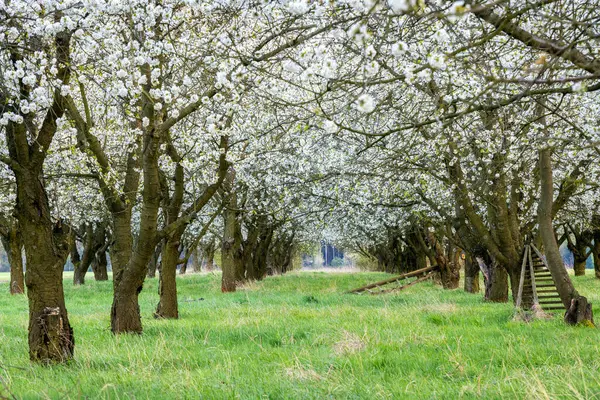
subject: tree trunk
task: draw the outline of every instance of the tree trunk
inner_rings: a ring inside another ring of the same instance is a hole
[[[110,254],[113,276],[113,284],[119,281],[125,268],[129,262],[133,249],[133,237],[131,229],[131,209],[127,207],[127,209],[112,213],[113,235],[113,243],[110,247]]]
[[[587,259],[583,259],[579,257],[574,257],[574,272],[575,276],[584,276],[585,274]]]
[[[182,263],[180,267],[180,275],[182,275],[186,274],[187,270],[187,267],[189,260],[186,260],[186,262]]]
[[[32,116],[24,116],[25,122],[20,124],[10,122],[5,128],[5,134],[10,160],[9,166],[14,174],[16,183],[16,205],[15,212],[21,233],[26,256],[26,267],[25,280],[29,305],[29,334],[28,339],[30,360],[44,363],[65,362],[73,357],[74,345],[73,332],[69,322],[64,300],[63,283],[63,272],[64,264],[69,253],[69,232],[64,232],[61,221],[54,225],[43,178],[43,166],[46,155],[57,129],[57,120],[64,115],[66,101],[58,88],[54,90],[52,104],[43,116],[38,114],[39,126]],[[53,84],[62,81],[63,86],[69,84],[71,70],[70,49],[71,33],[65,30],[56,33],[54,42],[56,63],[58,67],[57,80]],[[12,62],[20,58],[19,49],[15,47],[10,50]],[[24,49],[30,43],[24,42]],[[36,139],[30,141],[30,136]]]
[[[206,262],[204,267],[207,272],[209,272],[213,271],[214,267],[214,257],[216,249],[216,245],[212,242],[210,246],[206,251],[206,256],[205,260]]]
[[[92,264],[92,268],[94,275],[95,281],[108,281],[108,270],[107,272],[108,261],[106,251],[105,249],[101,249],[95,254],[94,260]]]
[[[593,324],[593,318],[591,306],[585,297],[579,295],[572,283],[565,268],[556,238],[552,222],[553,192],[553,183],[551,155],[551,150],[548,148],[540,150],[539,155],[541,186],[541,190],[538,208],[538,220],[540,235],[542,239],[545,251],[546,260],[561,300],[568,311],[565,315],[565,322],[572,324],[586,322]]]
[[[595,277],[600,280],[600,235],[597,236],[595,236],[594,241],[593,259],[594,265]]]
[[[155,313],[154,314],[155,318],[163,318],[178,319],[178,313],[177,291],[176,282],[176,269],[180,254],[179,251],[180,238],[177,234],[176,237],[169,238],[164,245],[162,250],[161,265],[161,271],[159,277],[159,293],[160,299]]]
[[[592,250],[594,266],[595,273],[595,277],[600,280],[600,214],[594,214],[592,217],[592,223],[593,245]]]
[[[443,264],[443,268],[441,268],[441,275],[442,285],[444,289],[455,289],[459,287],[460,275],[460,265],[459,260],[460,254],[457,248],[451,245],[447,246],[447,255],[443,256],[445,263]],[[441,251],[443,251],[443,247],[439,246]]]
[[[85,277],[89,268],[95,257],[96,246],[95,245],[93,226],[88,223],[85,227],[84,247],[83,254],[80,261],[76,264],[74,262],[74,270],[73,281],[74,285],[81,285],[85,283]],[[75,246],[75,243],[72,244]]]
[[[64,232],[62,224],[52,224],[45,190],[39,178],[30,175],[19,178],[17,194],[17,208],[25,251],[27,268],[25,278],[29,303],[29,352],[31,360],[46,363],[67,361],[72,358],[74,349],[73,331],[70,325],[65,305],[63,287],[63,268],[69,252],[69,232]]]
[[[192,263],[192,268],[193,272],[200,272],[201,270],[201,260],[199,260],[199,253],[197,245],[193,250],[191,259]]]
[[[255,258],[255,265],[257,269],[257,279],[262,280],[266,276],[267,272],[267,261],[268,255],[272,240],[274,232],[272,228],[268,227],[267,226],[261,235],[260,241],[256,251]]]
[[[114,287],[113,303],[111,311],[111,329],[113,333],[142,333],[142,324],[138,300],[147,272],[148,263],[152,255],[157,243],[158,212],[160,207],[161,193],[158,162],[158,150],[162,132],[150,127],[143,135],[143,180],[142,203],[140,214],[139,235],[134,249],[124,269],[117,272]],[[149,105],[143,111],[154,118]]]
[[[221,288],[222,292],[235,292],[237,283],[246,279],[243,273],[243,262],[242,258],[241,237],[239,223],[240,223],[238,213],[236,210],[237,206],[237,198],[234,192],[229,194],[229,202],[228,207],[223,211],[224,222],[224,226],[222,242],[222,286]]]
[[[163,242],[162,240],[156,247],[154,253],[151,258],[148,264],[147,277],[150,278],[155,278],[157,269],[158,268],[159,258],[162,252]]]
[[[122,333],[136,333],[141,334],[143,329],[142,327],[140,311],[138,300],[139,293],[141,292],[143,282],[128,282],[126,285],[122,282],[119,290],[114,292],[113,299],[113,303],[111,309],[111,329],[114,334]]]
[[[497,302],[508,302],[508,275],[506,270],[490,259],[485,260],[481,257],[477,257],[476,259],[482,271],[483,271],[485,287],[485,293],[484,297],[486,301]]]
[[[464,291],[471,293],[479,293],[480,289],[479,274],[480,270],[479,267],[470,254],[466,254],[465,261],[465,270],[464,274],[465,278],[464,283]]]
[[[9,288],[11,294],[24,294],[24,278],[22,254],[22,249],[23,245],[19,230],[15,221],[8,229],[7,236],[2,236],[2,243],[7,255],[8,260],[10,267],[10,283]]]

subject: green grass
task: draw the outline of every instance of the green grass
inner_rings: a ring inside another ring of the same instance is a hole
[[[16,398],[221,399],[226,398],[257,399],[385,399],[418,398],[445,399],[468,398],[600,398],[600,332],[594,329],[565,326],[559,318],[527,324],[513,321],[513,305],[483,303],[480,295],[466,294],[462,290],[446,291],[427,282],[397,294],[378,296],[342,294],[347,290],[388,275],[376,273],[345,274],[294,273],[281,277],[270,277],[233,294],[220,294],[220,275],[195,275],[179,279],[181,319],[176,321],[155,320],[151,316],[158,298],[156,279],[147,281],[140,300],[145,330],[142,336],[113,336],[108,329],[112,283],[90,281],[84,286],[75,288],[65,280],[67,304],[76,339],[76,359],[68,365],[45,367],[30,364],[27,357],[27,302],[24,296],[9,296],[7,284],[0,284],[0,382],[0,397],[12,393]],[[600,306],[600,282],[587,276],[575,278],[576,287]]]

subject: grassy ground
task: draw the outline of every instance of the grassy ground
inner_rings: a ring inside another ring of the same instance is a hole
[[[280,277],[272,277],[232,294],[220,294],[220,275],[196,275],[179,279],[181,320],[176,321],[154,320],[151,316],[157,301],[157,279],[147,281],[140,300],[145,330],[142,336],[113,336],[109,331],[108,312],[111,300],[111,283],[90,281],[84,286],[75,288],[65,281],[68,308],[76,337],[76,360],[65,366],[43,367],[30,364],[27,359],[27,303],[24,296],[9,296],[7,284],[0,284],[0,383],[0,398],[11,394],[18,398],[42,398],[195,399],[199,398],[286,399],[432,398],[437,399],[475,398],[600,398],[600,332],[594,329],[565,326],[559,318],[527,324],[512,321],[513,310],[511,304],[485,304],[479,295],[466,294],[462,290],[446,291],[427,282],[399,294],[376,296],[345,295],[343,291],[387,276],[379,273],[335,274],[299,272]],[[600,306],[600,283],[589,277],[575,278],[576,287]]]

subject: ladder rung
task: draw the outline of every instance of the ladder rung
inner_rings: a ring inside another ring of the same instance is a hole
[[[560,300],[543,300],[538,302],[541,304],[549,304],[547,305],[554,304],[562,304],[562,301]]]
[[[538,298],[542,299],[559,298],[560,298],[558,294],[554,294],[556,295],[538,295]]]
[[[553,284],[539,284],[541,285],[536,285],[536,288],[545,287],[550,287],[555,288],[555,285]]]
[[[565,310],[565,307],[563,306],[554,306],[550,307],[542,307],[542,309],[546,311],[549,310]]]

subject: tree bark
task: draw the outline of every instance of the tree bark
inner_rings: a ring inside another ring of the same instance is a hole
[[[485,290],[485,294],[484,296],[485,300],[493,302],[508,302],[508,275],[507,271],[492,260],[488,259],[485,260],[481,257],[477,257],[477,261],[484,275]]]
[[[159,302],[156,310],[154,314],[155,318],[161,318],[178,319],[178,313],[177,291],[176,278],[176,270],[178,263],[180,253],[179,251],[180,237],[174,237],[168,239],[164,245],[162,250],[161,263],[161,271],[159,277]]]
[[[7,255],[8,260],[10,267],[10,282],[9,289],[11,294],[24,294],[24,278],[22,254],[23,245],[19,230],[16,222],[12,222],[7,228],[7,234],[2,236],[2,243]]]
[[[180,275],[182,275],[186,274],[187,270],[188,262],[190,260],[186,260],[186,262],[182,263],[181,262],[180,269]]]
[[[472,257],[470,254],[466,254],[465,263],[465,270],[464,277],[465,275],[464,286],[464,291],[471,293],[479,293],[480,289],[479,275],[480,269],[476,262],[474,262]]]
[[[108,270],[107,272],[108,261],[106,251],[103,247],[96,254],[94,260],[92,264],[92,268],[94,275],[95,281],[108,281]]]
[[[85,276],[92,262],[95,252],[93,248],[93,230],[92,225],[88,223],[85,226],[84,230],[85,230],[83,243],[84,247],[83,250],[83,254],[80,260],[76,263],[72,260],[74,265],[73,284],[76,285],[81,285],[85,283]],[[76,241],[72,244],[76,252],[72,252],[73,256],[77,252],[76,247]]]
[[[553,192],[553,177],[551,155],[551,149],[545,148],[539,151],[541,187],[540,199],[538,206],[538,221],[540,233],[545,251],[546,260],[560,297],[562,302],[568,311],[565,315],[565,322],[572,324],[587,322],[593,324],[593,318],[591,306],[585,297],[579,295],[572,283],[565,268],[556,238],[552,222]]]
[[[577,276],[584,276],[585,274],[587,259],[583,259],[579,257],[574,257],[574,275]]]
[[[213,271],[214,267],[214,257],[216,250],[216,244],[213,242],[211,242],[209,247],[206,248],[205,253],[205,265],[204,267],[207,272],[209,272]]]
[[[61,223],[52,224],[45,190],[40,180],[29,175],[20,176],[17,194],[17,208],[23,235],[27,266],[25,278],[29,303],[29,352],[31,360],[46,363],[67,361],[72,358],[74,349],[73,331],[70,325],[64,300],[63,281],[63,267],[69,252],[69,233],[64,231]]]
[[[193,272],[200,272],[201,270],[201,266],[202,262],[199,258],[199,253],[197,245],[193,250],[192,253],[192,268]]]
[[[159,262],[159,258],[162,252],[163,242],[162,240],[156,247],[154,253],[149,261],[148,265],[147,276],[149,278],[155,278]]]
[[[237,210],[238,205],[237,198],[234,187],[235,171],[228,173],[225,182],[225,192],[228,192],[228,201],[227,206],[223,211],[224,224],[222,242],[222,284],[221,288],[222,292],[235,292],[237,283],[245,281],[245,279],[240,221],[240,216]]]
[[[600,279],[600,214],[594,214],[592,218],[593,234],[593,242],[594,240],[593,249],[593,256],[595,275],[596,279]]]

